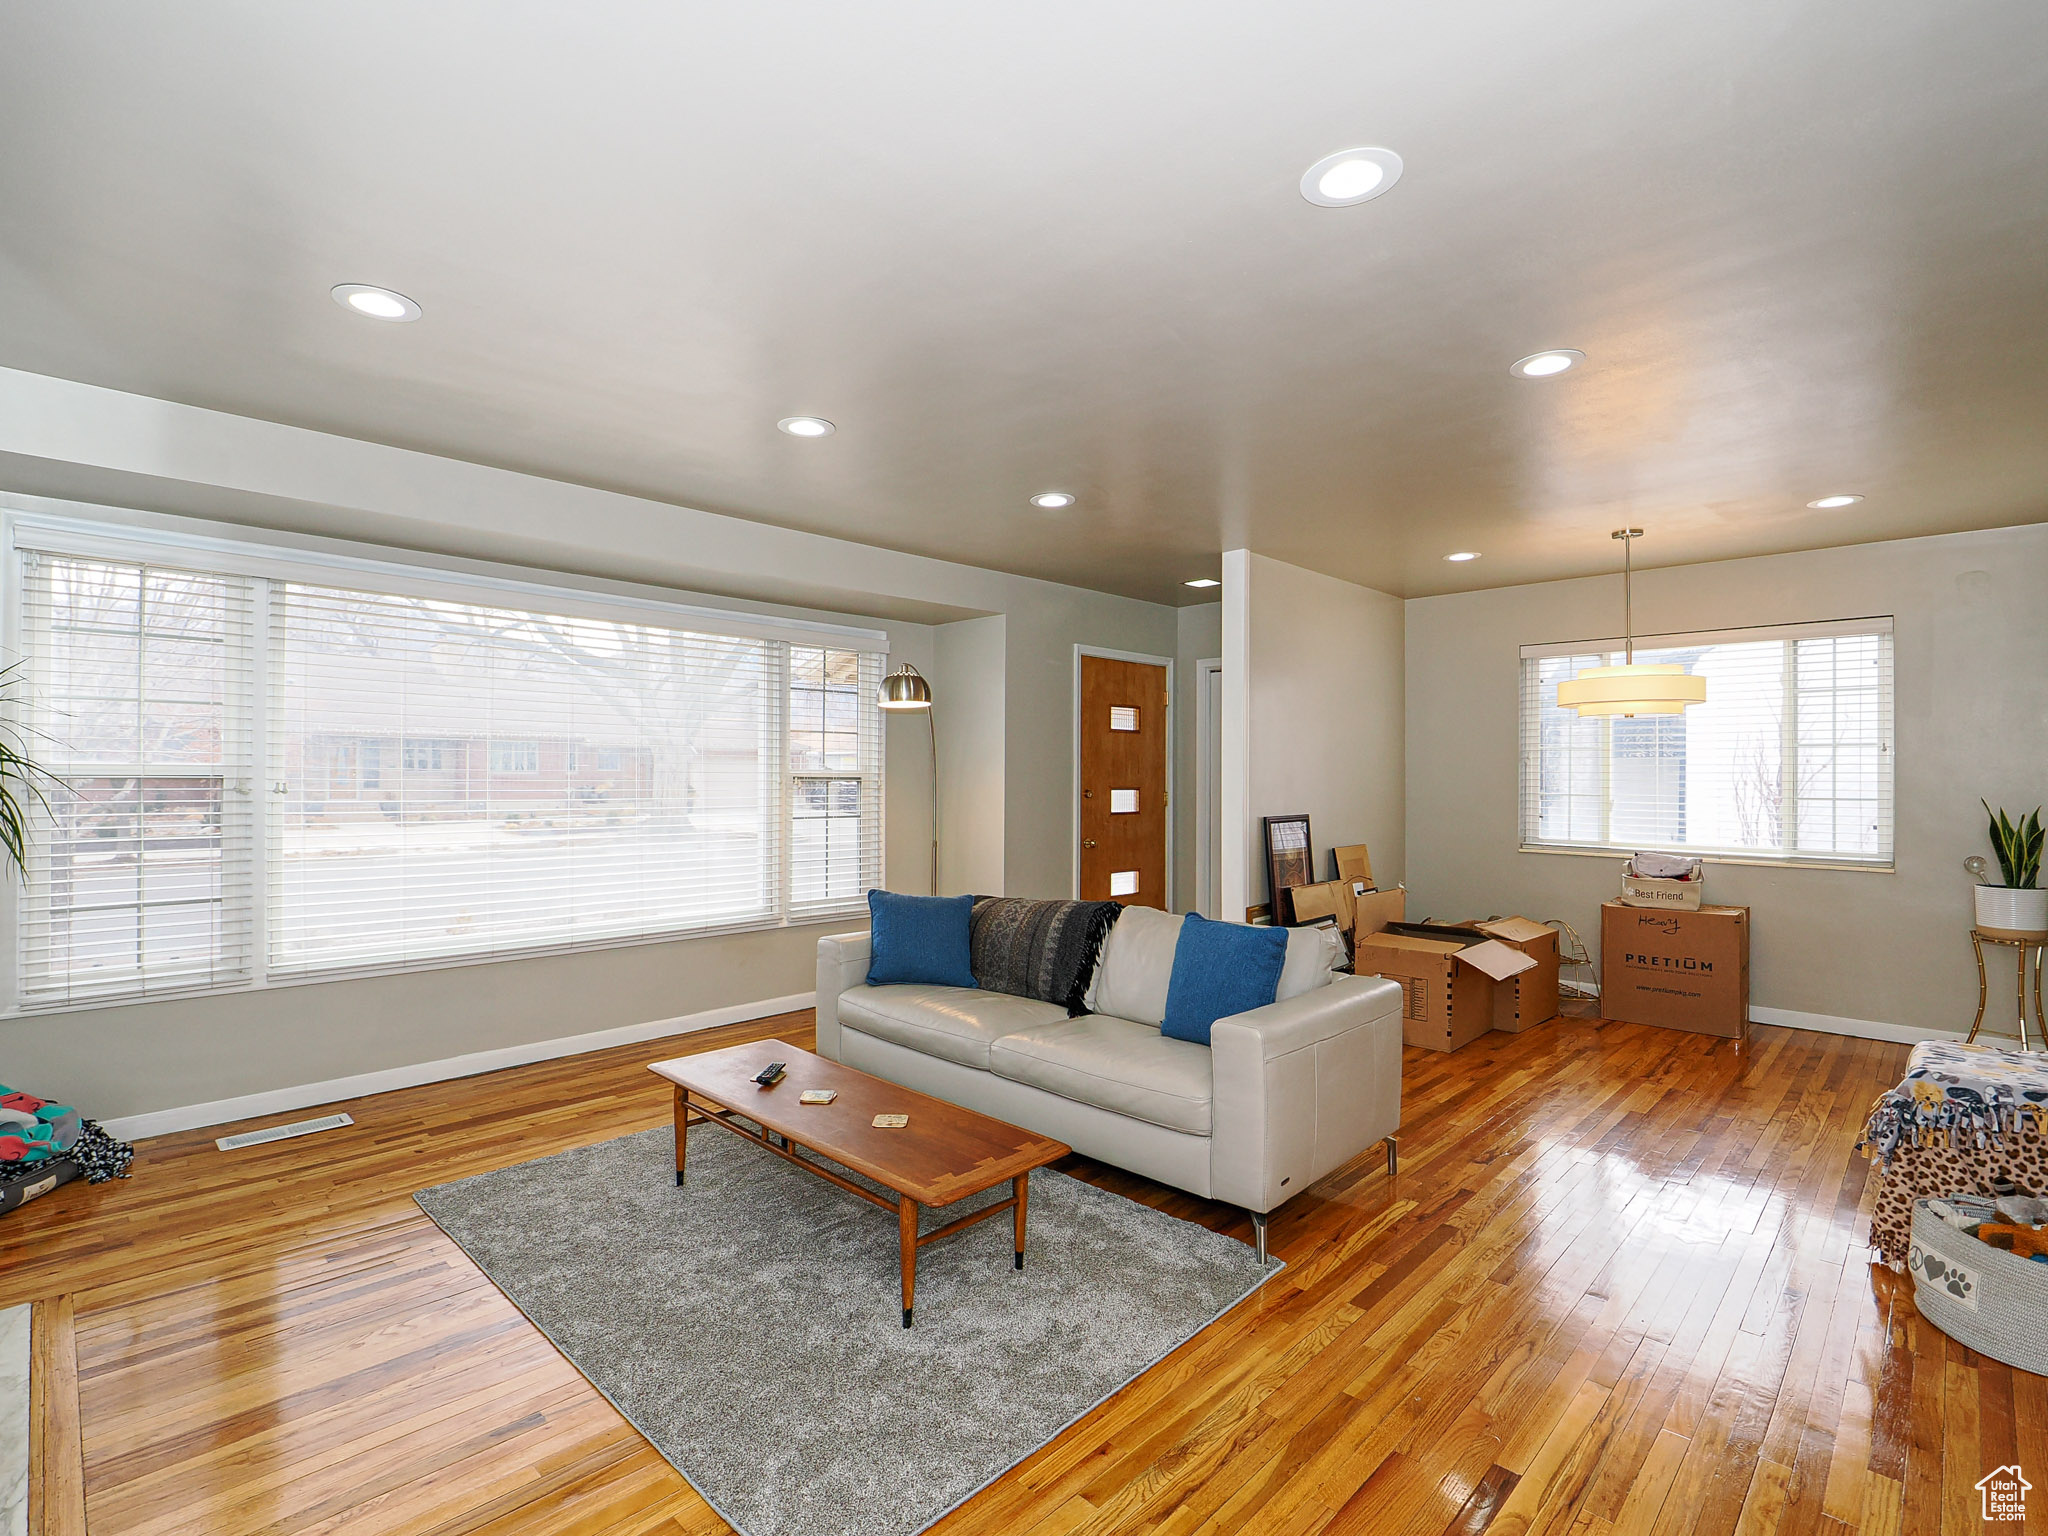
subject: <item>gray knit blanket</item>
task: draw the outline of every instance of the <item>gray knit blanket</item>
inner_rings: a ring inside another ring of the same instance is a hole
[[[1122,908],[1121,903],[994,897],[977,897],[971,911],[970,966],[980,987],[1064,1005],[1072,1018],[1085,1012],[1084,1000],[1105,937]]]

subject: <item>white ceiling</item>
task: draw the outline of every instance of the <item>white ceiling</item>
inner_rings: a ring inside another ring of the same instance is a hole
[[[1643,563],[1664,564],[2048,519],[2048,6],[1959,0],[1224,3],[575,4],[46,1],[0,8],[0,364],[1169,602],[1237,544],[1409,596],[1612,569],[1612,526],[1644,525]],[[1349,210],[1311,207],[1296,188],[1309,162],[1361,143],[1399,150],[1407,175],[1388,195]],[[386,284],[425,306],[419,324],[376,324],[329,301],[335,282]],[[1589,362],[1552,381],[1513,380],[1507,364],[1543,347],[1579,347]],[[792,412],[831,417],[838,435],[805,443],[773,429]],[[1067,513],[1038,513],[1025,497],[1055,487],[1081,497]],[[1868,495],[1848,512],[1808,512],[1802,503],[1835,490]]]

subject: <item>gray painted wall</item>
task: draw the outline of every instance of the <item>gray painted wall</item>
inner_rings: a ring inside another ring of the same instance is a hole
[[[1752,907],[1754,1005],[1939,1031],[1968,1027],[1976,1002],[1967,854],[1987,852],[1978,797],[2026,811],[2048,796],[2048,530],[2034,525],[1637,573],[1637,629],[1670,632],[1885,614],[1895,617],[1897,873],[1712,864],[1707,871],[1707,899]],[[1621,581],[1611,576],[1414,600],[1407,604],[1408,865],[1414,910],[1445,918],[1509,912],[1568,919],[1597,953],[1599,905],[1617,890],[1619,858],[1517,851],[1518,647],[1525,643],[1611,636],[1619,632]]]
[[[817,936],[849,925],[844,922],[440,968],[379,977],[311,983],[0,1021],[0,1080],[73,1104],[95,1119],[118,1118],[669,1018],[812,990]]]
[[[929,882],[929,867],[933,782],[931,754],[924,721],[915,715],[884,712],[884,879],[902,881],[904,889],[922,891]],[[918,624],[886,624],[891,636],[890,669],[907,661],[929,677],[935,667],[935,630]]]
[[[1243,561],[1247,799],[1239,822],[1249,907],[1268,900],[1262,826],[1264,816],[1306,812],[1310,818],[1317,878],[1330,878],[1332,846],[1368,843],[1378,884],[1390,887],[1402,878],[1405,865],[1404,642],[1403,604],[1397,597],[1252,553]],[[1231,836],[1231,812],[1226,803],[1225,836]],[[1233,580],[1234,565],[1226,562],[1226,583]]]
[[[999,615],[935,627],[934,724],[939,731],[940,775],[942,781],[940,891],[947,894],[989,894],[1003,891],[1005,807],[1007,617]],[[905,879],[896,889],[923,889]]]
[[[1177,619],[1175,708],[1178,724],[1174,746],[1173,792],[1174,798],[1174,905],[1177,911],[1198,908],[1198,762],[1199,754],[1196,662],[1221,657],[1222,605],[1218,602],[1180,608]]]

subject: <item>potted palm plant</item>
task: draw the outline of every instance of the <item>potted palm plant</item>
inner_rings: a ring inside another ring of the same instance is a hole
[[[0,857],[17,872],[25,873],[29,815],[34,804],[48,805],[41,784],[58,781],[29,757],[22,740],[22,728],[0,713]],[[15,703],[19,661],[0,668],[0,711]]]
[[[2031,933],[2048,932],[2048,891],[2038,888],[2044,837],[2039,808],[2016,824],[2002,809],[1993,813],[1987,802],[1982,802],[1989,818],[1989,834],[2003,879],[2001,884],[1980,883],[1975,889],[1976,922],[1979,927]]]

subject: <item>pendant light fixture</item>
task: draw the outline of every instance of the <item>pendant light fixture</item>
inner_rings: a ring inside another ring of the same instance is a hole
[[[1582,717],[1681,714],[1689,705],[1706,701],[1706,678],[1688,674],[1681,664],[1636,664],[1633,658],[1632,611],[1632,541],[1642,536],[1643,529],[1616,529],[1611,537],[1624,543],[1624,592],[1625,664],[1588,668],[1558,685],[1557,704],[1562,708],[1573,708]]]

